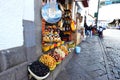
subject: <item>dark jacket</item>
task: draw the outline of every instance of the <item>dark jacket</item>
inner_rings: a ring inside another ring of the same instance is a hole
[[[88,30],[92,30],[92,26],[90,26],[86,29]]]
[[[88,26],[87,23],[84,23],[84,26],[87,31]]]

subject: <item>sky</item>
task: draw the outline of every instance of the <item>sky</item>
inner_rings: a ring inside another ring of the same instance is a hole
[[[102,19],[109,20],[118,19],[119,18],[120,20],[120,12],[119,7],[120,9],[120,4],[114,4],[110,5],[104,6],[99,9],[99,17],[97,18]]]
[[[120,8],[120,4],[111,4],[113,5],[101,6],[103,7],[99,8],[99,12],[98,19],[100,20],[104,19],[102,20],[111,20],[120,18],[120,10],[117,10]],[[89,5],[89,13],[94,16],[94,13],[97,12],[98,0],[90,0]],[[101,1],[103,0],[99,0]]]
[[[89,3],[89,7],[85,9],[89,11],[88,12],[87,14],[89,14],[93,16],[94,18],[94,13],[97,12],[97,6],[98,0],[90,0]],[[88,26],[95,23],[92,21],[95,19],[89,16],[87,16],[87,22]]]
[[[93,15],[94,17],[94,13],[97,12],[98,0],[90,0],[89,3],[89,14]]]

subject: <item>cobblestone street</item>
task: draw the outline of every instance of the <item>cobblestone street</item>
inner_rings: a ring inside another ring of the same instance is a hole
[[[0,80],[120,80],[120,9],[119,11],[120,5],[120,0],[9,0],[0,0]]]
[[[103,40],[101,40],[102,43],[104,47],[106,56],[107,56],[108,65],[110,70],[110,73],[111,77],[109,77],[109,80],[120,80],[120,44],[119,46],[120,42],[120,38],[119,34],[120,36],[120,31],[118,30],[108,30],[103,33],[105,34]]]
[[[104,59],[103,52],[100,44],[99,39],[97,36],[93,36],[95,37],[89,38],[89,37],[79,45],[81,48],[81,53],[77,55],[78,54],[74,54],[73,58],[71,59],[69,63],[65,68],[58,76],[56,79],[57,80],[108,80],[107,75],[106,69],[106,65]]]
[[[97,36],[93,36],[92,38],[89,37],[79,45],[81,48],[81,53],[79,54],[74,54],[73,58],[72,58],[68,64],[64,69],[58,76],[56,79],[57,80],[120,80],[120,44],[120,39],[119,34],[120,36],[120,31],[114,30],[106,30],[104,33],[104,37],[103,39],[99,39]],[[109,33],[109,37],[108,35]]]

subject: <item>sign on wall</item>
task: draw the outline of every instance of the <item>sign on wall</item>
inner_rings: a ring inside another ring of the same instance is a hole
[[[112,1],[110,0],[106,0],[105,2],[105,6],[106,5],[112,4]]]
[[[22,24],[23,14],[23,0],[1,0],[0,3],[0,50],[2,50],[16,47],[24,45],[23,44],[23,28]]]

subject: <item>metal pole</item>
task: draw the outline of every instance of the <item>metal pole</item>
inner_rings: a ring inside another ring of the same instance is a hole
[[[100,0],[98,0],[98,4],[97,11],[96,23],[96,27],[98,27],[97,22],[98,24],[98,17],[100,4]]]

